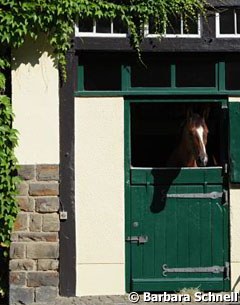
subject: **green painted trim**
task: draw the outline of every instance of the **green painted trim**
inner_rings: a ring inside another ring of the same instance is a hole
[[[236,102],[229,102],[229,140],[230,138],[229,144],[230,154],[229,158],[230,160],[230,182],[233,183],[240,183],[240,147],[239,143],[240,135],[240,128],[239,124],[240,118],[240,103]]]
[[[128,89],[130,88],[131,80],[131,76],[130,78],[131,72],[130,74],[131,69],[130,67],[126,65],[122,65],[121,68],[121,79],[122,83],[121,85],[122,91],[128,91]]]
[[[224,261],[230,263],[230,222],[229,204],[228,204],[223,207],[223,226],[224,230],[223,235],[223,247],[225,250],[223,256],[224,256]],[[224,286],[223,290],[226,291],[230,291],[231,287],[231,278],[229,279],[225,278],[224,281]],[[227,248],[228,251],[226,251]],[[231,270],[230,271],[231,273]]]
[[[129,92],[133,91],[137,91],[141,92],[144,91],[148,92],[151,91],[162,92],[164,91],[169,93],[170,92],[180,92],[178,93],[185,92],[189,92],[194,93],[195,91],[206,92],[211,92],[218,93],[219,91],[214,87],[204,88],[206,87],[191,87],[187,88],[183,87],[179,88],[179,87],[174,88],[168,87],[164,87],[160,88],[156,87],[133,87],[129,89]]]
[[[190,102],[188,103],[196,102],[217,103],[219,103],[224,104],[226,100],[225,99],[217,98],[212,99],[208,98],[204,99],[200,99],[194,98],[188,99],[185,97],[182,98],[180,97],[172,99],[168,99],[164,98],[163,99],[159,98],[145,99],[147,98],[140,99],[134,98],[130,98],[129,96],[128,101],[129,102],[145,102],[143,103],[150,102],[155,102],[160,103],[158,102],[172,103],[181,102],[179,103],[186,102]]]
[[[171,73],[170,71],[171,75],[171,87],[172,89],[176,88],[176,66],[175,64],[171,64]]]
[[[78,91],[74,93],[75,98],[76,97],[91,97],[114,96],[112,97],[118,96],[122,97],[123,96],[159,96],[163,96],[169,95],[167,96],[186,95],[225,95],[234,97],[235,96],[240,96],[240,91],[211,91],[207,91],[195,90],[197,91],[190,90],[184,91],[180,90],[172,91],[168,90],[158,91],[154,90],[150,91],[139,91],[135,90],[137,91]]]
[[[240,95],[240,91],[239,90],[231,91],[226,90],[222,90],[218,92],[223,95],[227,95],[233,97],[239,97]]]
[[[73,94],[76,96],[115,96],[138,95],[183,95],[192,95],[190,94],[198,95],[205,94],[212,95],[216,95],[220,94],[223,95],[240,96],[240,90],[226,90],[225,67],[225,61],[222,60],[216,63],[215,68],[215,87],[181,87],[183,88],[176,87],[176,65],[171,63],[171,87],[131,87],[131,67],[127,65],[122,64],[121,69],[121,91],[84,91],[84,66],[79,64],[78,68],[78,72],[77,91]]]
[[[147,182],[150,185],[164,185],[165,181],[169,181],[169,176],[171,179],[171,184],[174,185],[181,184],[181,185],[185,184],[189,185],[194,184],[204,184],[205,181],[208,181],[208,184],[223,184],[222,167],[206,167],[204,168],[183,168],[179,169],[167,168],[154,168],[154,174],[152,174],[152,168],[133,168],[129,171],[131,171],[131,185],[146,185]],[[191,181],[188,179],[191,175]],[[170,194],[172,192],[169,190]]]
[[[225,63],[224,61],[220,61],[218,65],[218,89],[221,93],[221,91],[226,91],[225,80]],[[229,93],[232,91],[228,91]]]
[[[130,187],[130,158],[131,154],[130,139],[130,104],[128,101],[124,101],[124,159],[125,181],[125,236],[131,236],[131,222],[130,224],[131,218],[131,210]],[[125,243],[125,284],[126,292],[130,292],[131,290],[131,244],[129,243]]]
[[[217,61],[215,64],[215,89],[216,87],[219,91],[219,66]]]

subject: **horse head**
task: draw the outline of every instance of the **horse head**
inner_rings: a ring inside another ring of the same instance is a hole
[[[206,150],[207,139],[208,133],[208,128],[205,119],[205,117],[200,115],[201,114],[194,113],[190,114],[189,114],[187,118],[187,122],[185,128],[185,138],[187,139],[189,147],[196,161],[197,165],[198,166],[203,167],[201,166],[206,166],[208,161],[208,156]]]

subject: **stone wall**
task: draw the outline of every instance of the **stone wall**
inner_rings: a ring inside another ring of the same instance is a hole
[[[16,304],[48,302],[54,300],[58,295],[59,274],[58,270],[59,266],[59,236],[60,224],[58,211],[59,211],[59,165],[23,165],[19,171],[19,175],[22,179],[19,190],[18,202],[21,210],[18,215],[12,235],[12,242],[10,250],[10,261],[9,265],[10,271],[10,304]]]

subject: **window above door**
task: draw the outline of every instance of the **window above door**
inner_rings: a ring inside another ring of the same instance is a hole
[[[147,52],[151,51],[158,52],[220,52],[224,53],[239,52],[240,48],[240,39],[240,4],[239,0],[229,0],[225,1],[219,0],[208,0],[209,6],[206,16],[199,15],[196,19],[196,14],[193,16],[188,16],[186,21],[182,16],[175,14],[170,17],[167,25],[161,20],[157,19],[157,23],[150,18],[142,27],[141,31],[143,38],[140,46],[142,51]],[[124,24],[121,15],[116,19],[97,19],[87,18],[78,20],[75,26],[75,48],[78,50],[100,51],[104,50],[119,51],[132,51],[132,46],[130,36],[130,31],[126,23]],[[157,33],[163,33],[161,36]]]
[[[222,9],[218,12],[216,14],[216,37],[224,38],[239,38],[240,36],[240,8],[225,8],[227,9]]]
[[[227,55],[217,54],[204,54],[198,53],[194,54],[184,53],[167,54],[161,53],[142,53],[142,63],[133,53],[93,52],[83,52],[79,55],[78,70],[78,78],[76,92],[76,96],[89,95],[120,95],[145,94],[149,95],[170,94],[224,94],[239,95],[240,89],[240,81],[239,77],[240,69],[240,62],[238,54],[231,54]]]
[[[143,33],[145,38],[152,38],[159,37],[159,33],[158,35],[157,32],[164,32],[163,37],[170,38],[201,38],[201,20],[200,15],[197,20],[188,18],[187,20],[180,16],[172,16],[170,19],[168,24],[165,29],[156,28],[152,19],[150,19],[148,23],[146,23],[143,29]],[[75,26],[75,37],[108,37],[112,38],[117,37],[121,38],[128,37],[130,32],[126,24],[119,18],[113,20],[109,19],[104,19],[94,20],[90,18],[80,19]]]
[[[80,19],[76,25],[75,26],[75,36],[78,37],[127,37],[128,35],[128,29],[121,19],[117,18],[113,20],[104,18],[103,19],[95,20],[91,19],[93,18],[87,18],[85,19]]]

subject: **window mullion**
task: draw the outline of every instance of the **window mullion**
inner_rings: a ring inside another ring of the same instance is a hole
[[[111,19],[111,34],[115,33],[114,32],[114,26],[113,19]]]
[[[235,9],[234,10],[234,32],[236,36],[237,34],[237,13]]]
[[[183,23],[184,25],[183,18],[181,15],[181,27],[180,32],[182,36],[184,34],[184,30]]]
[[[149,33],[149,22],[146,22],[144,25],[144,37],[146,37]]]
[[[170,67],[171,71],[171,87],[172,89],[176,89],[176,65],[174,62],[172,65],[171,63],[171,69]]]
[[[218,68],[218,75],[219,87],[219,91],[224,91],[226,88],[225,73],[225,61],[219,61]]]

